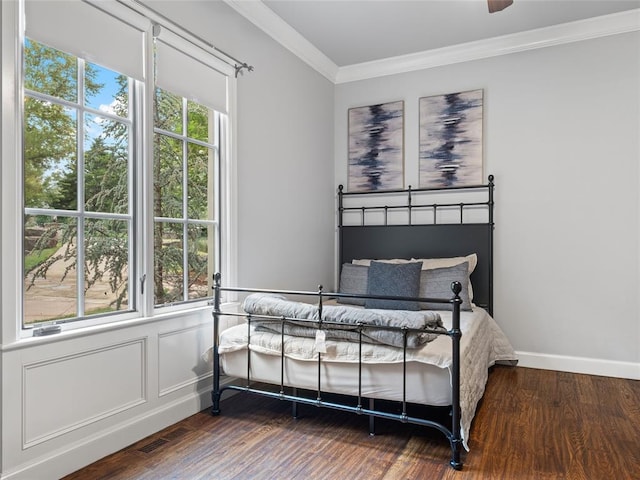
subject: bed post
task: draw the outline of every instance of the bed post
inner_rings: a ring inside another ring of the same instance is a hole
[[[220,399],[221,395],[220,388],[220,375],[219,354],[218,350],[219,344],[219,324],[221,312],[220,309],[220,297],[221,275],[219,272],[214,274],[214,298],[213,321],[214,325],[213,332],[213,380],[212,401],[212,407],[211,411],[212,415],[220,415]]]
[[[493,261],[494,263],[493,255],[493,240],[494,220],[494,175],[488,175],[488,212],[489,234],[489,272],[488,311],[491,316],[493,316]]]
[[[338,249],[339,253],[338,258],[338,276],[340,273],[343,261],[342,255],[343,255],[342,237],[343,217],[343,186],[341,183],[338,187]]]
[[[451,445],[452,455],[450,464],[454,469],[458,470],[462,469],[462,463],[460,458],[462,442],[460,428],[460,417],[461,413],[460,400],[460,341],[462,334],[460,328],[460,306],[462,301],[459,295],[462,288],[460,282],[452,282],[451,289],[455,295],[452,301],[453,306],[452,321],[452,327],[450,333],[452,341],[452,426]]]

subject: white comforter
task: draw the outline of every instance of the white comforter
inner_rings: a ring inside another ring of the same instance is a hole
[[[474,312],[461,312],[461,360],[460,371],[461,435],[464,447],[468,450],[469,430],[479,401],[483,395],[488,376],[488,368],[498,362],[515,364],[517,358],[513,349],[508,340],[493,318],[480,308],[474,307]],[[451,370],[452,365],[451,352],[451,339],[445,334],[421,348],[407,350],[407,362],[420,362]],[[403,351],[399,348],[362,343],[362,363],[401,363],[403,359]],[[285,341],[285,356],[297,360],[317,361],[314,338],[290,337],[286,336]],[[358,362],[358,345],[350,342],[326,340],[327,351],[322,358],[324,362]],[[281,334],[262,331],[251,331],[251,351],[270,355],[281,356]],[[238,325],[221,333],[219,350],[220,354],[247,349],[247,325]],[[451,329],[451,312],[439,311],[445,328]]]

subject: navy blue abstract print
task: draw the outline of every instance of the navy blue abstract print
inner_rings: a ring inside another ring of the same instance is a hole
[[[403,121],[404,105],[402,101],[349,109],[349,191],[368,191],[398,189],[403,188]]]

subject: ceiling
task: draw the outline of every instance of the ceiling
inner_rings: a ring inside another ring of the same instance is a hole
[[[296,31],[337,66],[341,67],[437,49],[600,16],[640,8],[640,0],[517,0],[503,11],[489,14],[486,0],[262,0],[263,4]]]

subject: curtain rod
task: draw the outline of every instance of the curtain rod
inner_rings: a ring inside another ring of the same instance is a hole
[[[149,13],[157,18],[148,18],[153,22],[160,20],[169,24],[177,30],[172,32],[199,48],[204,48],[193,40],[193,39],[223,55],[226,59],[216,55],[216,57],[225,63],[233,67],[235,71],[236,79],[245,69],[250,72],[254,70],[253,66],[236,58],[222,50],[218,48],[209,41],[191,32],[188,32],[181,26],[161,13],[144,4],[139,0],[129,0],[125,2],[120,0],[125,5],[148,17]],[[138,8],[134,8],[131,3],[135,4]],[[232,61],[231,63],[228,59]]]

